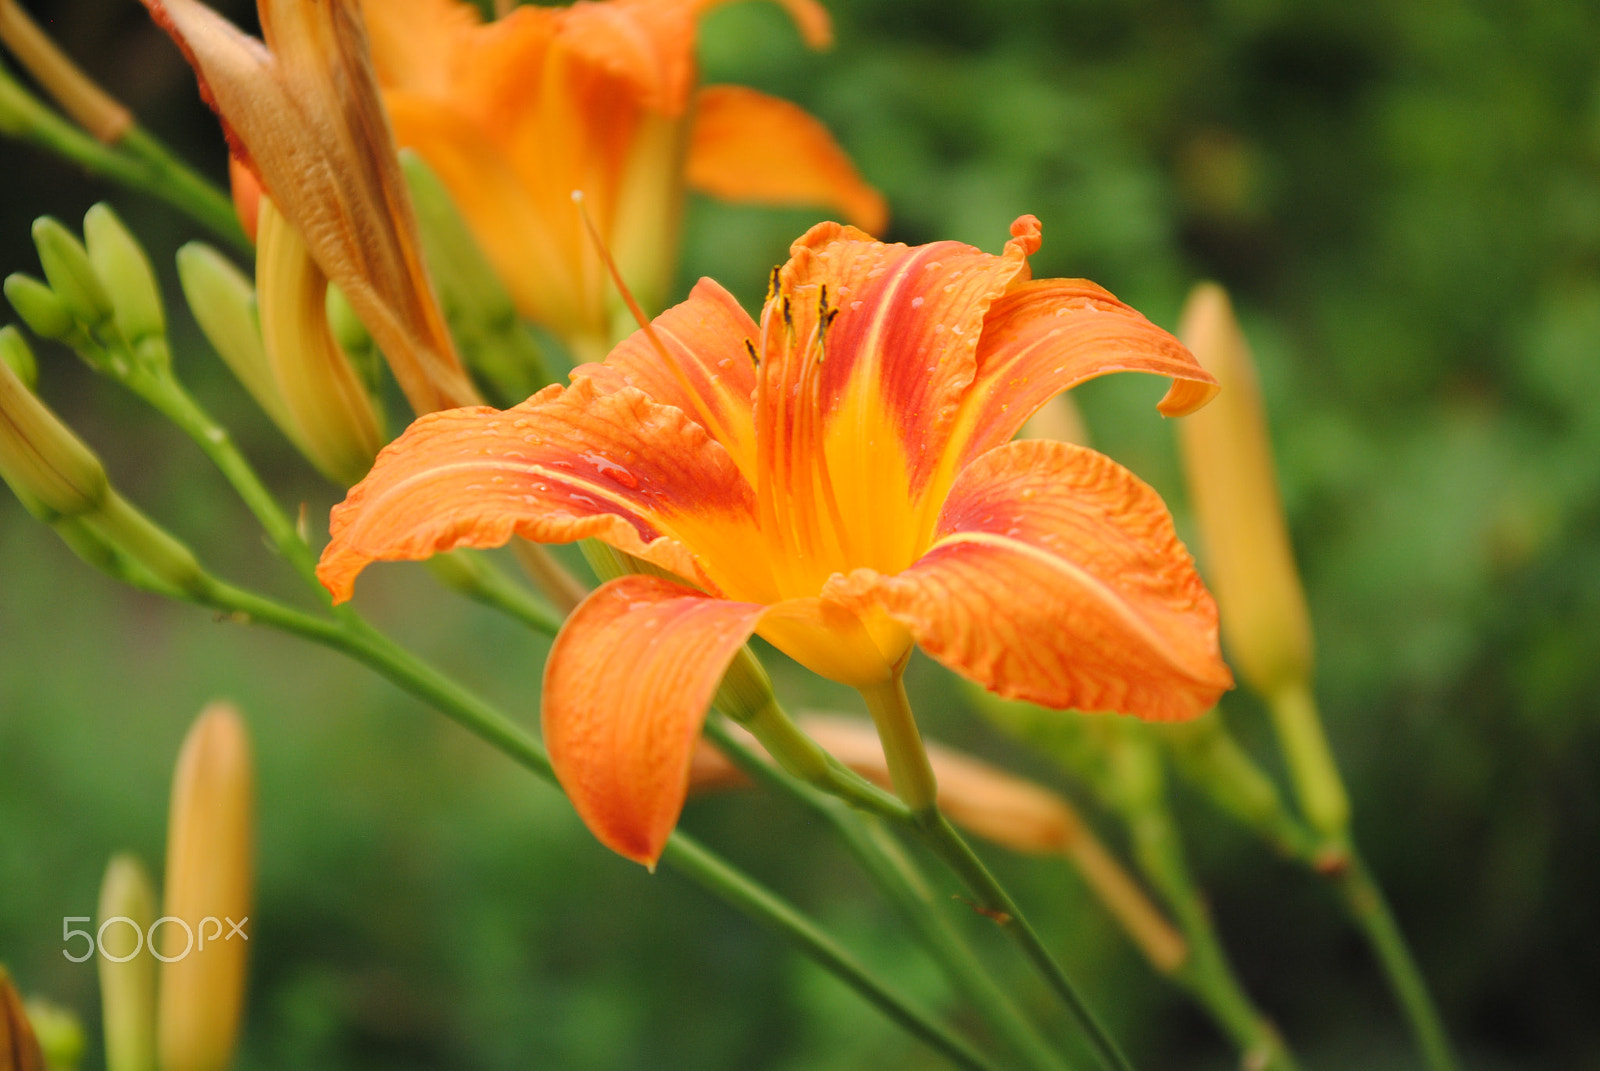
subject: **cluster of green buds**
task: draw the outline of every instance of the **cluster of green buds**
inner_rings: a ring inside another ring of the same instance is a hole
[[[30,512],[56,529],[73,550],[95,566],[135,585],[174,594],[195,593],[204,582],[193,553],[134,509],[110,485],[101,459],[32,391],[38,372],[33,353],[20,332],[10,326],[0,329],[0,459],[0,475]],[[5,280],[3,292],[20,317],[37,335],[67,343],[97,370],[150,390],[170,380],[170,360],[161,301],[153,272],[141,248],[107,206],[97,204],[85,218],[85,245],[54,219],[40,218],[32,229],[46,280],[15,273]]]

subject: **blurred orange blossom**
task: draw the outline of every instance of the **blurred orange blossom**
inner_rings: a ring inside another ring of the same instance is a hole
[[[821,123],[791,103],[738,86],[696,87],[695,34],[698,17],[724,0],[583,0],[568,7],[518,6],[497,21],[482,23],[477,8],[464,0],[363,0],[375,70],[398,143],[416,149],[444,181],[524,316],[554,331],[583,358],[600,358],[617,336],[615,317],[628,324],[626,309],[612,296],[603,265],[571,202],[579,190],[626,283],[647,308],[659,308],[673,280],[686,185],[725,199],[824,207],[875,233],[885,225],[885,202],[861,177]],[[815,0],[782,0],[810,46],[823,47],[831,41],[830,20]]]
[[[1056,441],[1010,439],[1028,416],[1059,391],[1109,371],[1137,370],[1174,378],[1160,411],[1181,415],[1207,402],[1216,385],[1181,344],[1092,282],[1031,279],[1027,259],[1041,241],[1038,220],[1024,215],[998,257],[953,241],[914,247],[881,243],[853,228],[821,223],[795,243],[757,322],[711,279],[595,363],[509,410],[470,407],[423,417],[380,455],[372,471],[335,510],[319,574],[337,600],[349,599],[356,576],[373,559],[419,559],[459,546],[499,546],[516,535],[546,543],[596,538],[683,579],[627,576],[601,586],[568,618],[547,659],[542,719],[555,771],[584,821],[607,846],[646,865],[658,858],[683,806],[691,754],[710,700],[730,659],[753,632],[821,675],[862,688],[894,678],[915,642],[944,664],[1001,694],[1059,708],[1118,711],[1156,720],[1189,718],[1207,710],[1232,680],[1217,651],[1216,610],[1155,491],[1100,453]]]

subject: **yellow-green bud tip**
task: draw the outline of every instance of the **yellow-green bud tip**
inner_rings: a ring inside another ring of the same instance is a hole
[[[73,315],[58,295],[45,282],[22,273],[13,273],[6,278],[3,285],[4,294],[13,308],[34,333],[44,338],[60,340],[65,338],[74,330],[75,322]]]
[[[166,328],[163,304],[156,278],[144,250],[109,206],[100,202],[89,209],[84,220],[84,234],[89,260],[109,294],[118,328],[126,341],[137,349],[147,339],[164,337]]]
[[[32,350],[21,333],[12,326],[8,325],[0,329],[0,358],[30,391],[36,389],[38,371],[37,364]]]
[[[46,277],[52,288],[75,318],[92,328],[98,327],[114,316],[112,302],[83,245],[58,220],[45,216],[37,218],[32,227],[32,235]]]
[[[100,943],[102,953],[97,962],[100,981],[107,1071],[155,1071],[155,1047],[157,960],[135,933],[147,934],[156,919],[156,896],[150,876],[138,857],[121,853],[110,860],[100,890],[98,915],[102,928]],[[105,925],[105,919],[129,919],[131,924]]]

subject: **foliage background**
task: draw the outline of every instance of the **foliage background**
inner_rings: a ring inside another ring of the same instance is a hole
[[[740,81],[797,100],[828,120],[896,211],[890,237],[914,243],[953,236],[996,250],[1019,212],[1045,220],[1036,274],[1090,276],[1169,327],[1189,284],[1207,276],[1231,287],[1259,354],[1293,529],[1317,624],[1323,713],[1355,795],[1357,829],[1472,1067],[1599,1068],[1600,791],[1600,142],[1600,8],[1586,0],[1396,0],[1383,6],[1319,0],[921,0],[832,0],[840,43],[830,54],[807,54],[774,5],[734,4],[705,19],[701,54],[708,80]],[[167,779],[182,731],[206,699],[229,695],[249,713],[261,764],[260,882],[245,1068],[848,1068],[934,1066],[932,1058],[762,932],[669,873],[651,877],[591,844],[560,797],[360,669],[286,639],[237,629],[117,587],[82,566],[7,496],[0,508],[0,954],[27,987],[95,1017],[93,971],[60,958],[60,918],[91,913],[103,863],[121,847],[161,859]],[[1244,981],[1314,1069],[1411,1066],[1396,1014],[1363,947],[1322,892],[1187,796],[1179,800],[1196,859]],[[221,483],[179,436],[62,353],[43,349],[42,391],[102,453],[124,493],[195,545],[219,574],[293,590]],[[1139,962],[1063,865],[1023,863],[992,852],[1143,1067],[1228,1067],[1233,1059],[1205,1020]],[[785,806],[750,796],[692,803],[686,825],[804,904],[931,1002],[944,991],[838,850]],[[31,6],[72,53],[191,159],[218,174],[222,146],[177,54],[130,0],[58,0]],[[364,582],[368,610],[444,665],[534,720],[541,650],[516,630],[436,593],[418,570],[392,566]],[[168,211],[10,143],[0,145],[0,271],[37,270],[26,228],[43,211],[76,224],[93,200],[111,198],[172,279],[170,252],[196,234]],[[683,282],[713,272],[750,301],[810,216],[694,204]],[[277,439],[175,311],[182,374],[233,427],[284,498],[321,517],[334,496]],[[1155,483],[1184,513],[1169,431],[1152,412],[1155,384],[1107,381],[1080,392],[1097,444]],[[916,679],[929,732],[1049,778],[1048,771],[964,711],[939,672],[923,664]],[[791,674],[780,683],[799,702],[844,706],[849,698]],[[1247,739],[1264,740],[1259,709],[1235,695],[1226,712]],[[1044,1000],[1020,971],[1012,984],[1028,1000]]]

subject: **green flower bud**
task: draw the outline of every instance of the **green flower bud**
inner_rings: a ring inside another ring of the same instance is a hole
[[[10,325],[0,329],[0,361],[4,362],[31,391],[37,386],[37,364],[32,351],[22,334]]]
[[[176,260],[180,284],[191,311],[207,339],[258,404],[280,428],[293,427],[263,345],[254,283],[224,255],[204,243],[191,242],[178,249]]]
[[[61,223],[45,215],[33,221],[32,234],[45,275],[52,288],[75,318],[94,330],[113,318],[114,310],[111,300],[84,247]]]
[[[109,495],[105,470],[97,457],[25,384],[6,362],[0,362],[0,476],[17,491],[31,512],[45,511],[46,515],[73,516],[96,510]]]
[[[84,518],[97,535],[158,582],[182,592],[199,595],[206,589],[207,579],[192,551],[114,492],[109,492],[97,512]]]
[[[157,960],[135,935],[147,933],[157,917],[155,892],[148,872],[138,858],[128,853],[112,857],[101,884],[98,913],[103,929],[98,970],[101,989],[107,1071],[155,1071]],[[127,918],[133,925],[104,926],[105,919]],[[122,942],[107,955],[106,943]]]
[[[164,310],[158,283],[144,250],[108,205],[101,203],[90,208],[84,219],[84,233],[89,259],[109,294],[118,328],[129,345],[140,351],[142,343],[151,338],[164,338],[166,329]]]
[[[72,314],[59,296],[44,282],[22,273],[13,273],[6,278],[3,285],[4,294],[13,308],[34,333],[43,338],[63,340],[74,331],[76,325]]]

